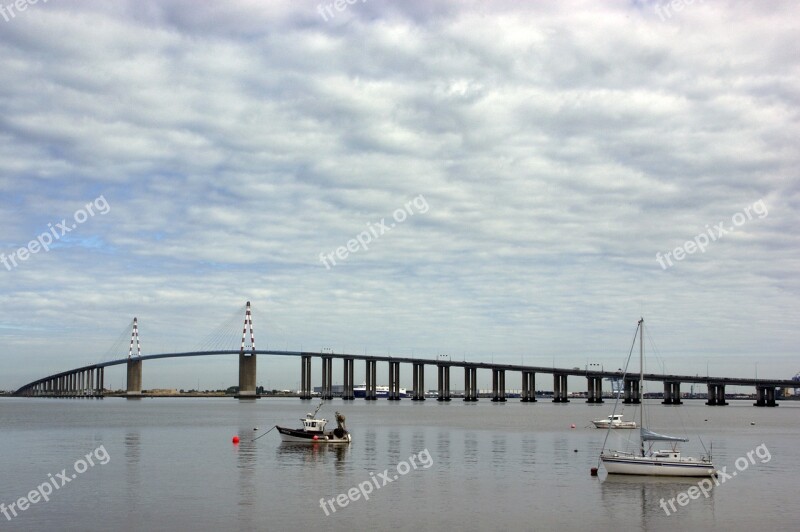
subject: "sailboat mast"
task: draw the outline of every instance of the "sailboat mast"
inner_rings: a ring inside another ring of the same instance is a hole
[[[642,456],[644,456],[644,441],[641,437],[641,432],[644,428],[644,400],[643,377],[643,321],[643,317],[640,319],[638,324],[639,328],[640,360],[639,392],[640,408],[640,440]]]

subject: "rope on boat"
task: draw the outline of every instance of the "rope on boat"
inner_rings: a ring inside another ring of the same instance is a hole
[[[253,441],[255,441],[260,438],[264,436],[276,428],[277,428],[277,424],[276,426],[274,426],[262,434],[252,440]]]

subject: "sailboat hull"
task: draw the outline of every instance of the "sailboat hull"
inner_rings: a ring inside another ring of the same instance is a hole
[[[677,459],[642,457],[612,453],[604,454],[600,458],[606,470],[609,474],[685,477],[710,477],[715,475],[716,471],[712,463],[707,461],[701,461],[689,458]]]

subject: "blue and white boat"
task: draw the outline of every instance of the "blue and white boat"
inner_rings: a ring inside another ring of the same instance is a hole
[[[366,398],[366,383],[362,383],[361,385],[356,386],[355,385],[353,389],[354,397],[359,398]],[[389,393],[389,386],[376,386],[376,398],[387,398]],[[399,388],[400,397],[408,397],[407,392],[405,388]]]

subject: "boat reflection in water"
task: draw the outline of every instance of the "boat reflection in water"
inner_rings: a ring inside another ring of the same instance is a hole
[[[289,442],[281,442],[277,448],[277,453],[280,458],[280,462],[286,464],[291,465],[300,462],[305,463],[322,462],[333,459],[339,462],[343,462],[349,452],[350,447],[345,445],[330,445],[322,443],[300,444]]]
[[[680,528],[693,530],[712,529],[715,523],[714,510],[714,486],[713,479],[702,479],[687,477],[648,477],[610,474],[601,480],[602,511],[607,517],[629,525],[639,522],[641,530],[660,529],[670,524],[674,525],[674,514],[680,514],[682,524]],[[707,498],[701,493],[697,499],[690,499],[684,507],[676,502],[677,495],[686,493],[692,487],[697,488],[699,482],[711,482],[712,487],[706,490]],[[669,505],[670,499],[675,510]]]

